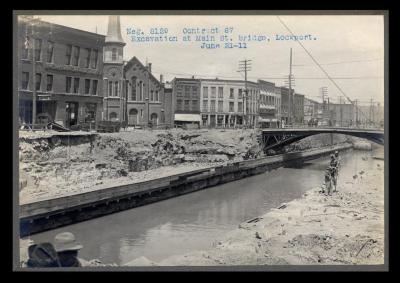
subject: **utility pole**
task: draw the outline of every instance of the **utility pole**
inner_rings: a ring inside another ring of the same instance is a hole
[[[238,72],[244,72],[245,74],[245,95],[243,95],[243,111],[246,123],[247,123],[248,118],[247,115],[246,107],[247,101],[248,92],[247,85],[247,72],[251,70],[251,61],[253,60],[248,60],[244,59],[246,60],[239,61],[239,68]]]
[[[32,41],[32,47],[31,51],[32,57],[32,78],[33,88],[32,107],[32,129],[34,129],[34,124],[36,124],[36,93],[36,67],[35,48],[34,28],[34,24],[32,19],[31,23]]]
[[[358,99],[355,100],[356,112],[356,126],[358,129]]]

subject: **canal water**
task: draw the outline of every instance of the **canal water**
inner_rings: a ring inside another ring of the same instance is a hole
[[[143,256],[151,260],[158,261],[176,254],[181,254],[192,251],[207,249],[227,232],[236,228],[240,223],[266,213],[269,209],[274,208],[283,202],[287,202],[299,197],[306,191],[322,184],[324,171],[329,163],[329,158],[321,158],[305,163],[302,167],[292,168],[281,168],[265,173],[174,198],[75,224],[31,236],[35,242],[53,241],[55,234],[67,231],[74,233],[84,247],[80,252],[80,257],[88,260],[98,258],[104,263],[111,263],[124,264],[136,258]],[[364,157],[371,157],[372,152],[350,150],[340,154],[341,166],[341,174],[356,174],[362,162]]]

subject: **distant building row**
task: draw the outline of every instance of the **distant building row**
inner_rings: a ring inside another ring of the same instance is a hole
[[[18,29],[18,73],[19,117],[21,123],[32,123],[33,99],[33,92],[36,91],[36,123],[54,121],[67,127],[71,127],[85,123],[104,120],[119,121],[130,126],[161,125],[193,125],[197,127],[215,127],[232,128],[245,126],[254,127],[281,127],[290,122],[298,124],[328,121],[333,125],[351,126],[366,119],[352,104],[322,104],[304,97],[304,95],[293,92],[289,97],[289,89],[264,80],[253,81],[217,79],[176,78],[170,83],[164,82],[162,76],[158,79],[152,73],[152,63],[144,65],[135,56],[127,62],[123,61],[123,51],[125,44],[122,38],[119,16],[109,16],[107,36],[105,36],[29,18],[20,18]],[[377,121],[383,120],[383,109],[369,110]]]

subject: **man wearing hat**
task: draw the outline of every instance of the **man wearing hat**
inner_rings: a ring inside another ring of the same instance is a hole
[[[75,237],[73,233],[68,232],[64,232],[56,235],[54,241],[54,246],[56,251],[59,258],[59,261],[62,267],[81,267],[82,265],[78,257],[78,252],[83,246],[77,242]]]

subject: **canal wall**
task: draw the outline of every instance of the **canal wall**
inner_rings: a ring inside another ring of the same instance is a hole
[[[20,232],[22,237],[32,234],[62,226],[82,221],[123,210],[132,208],[188,193],[262,173],[284,166],[300,164],[305,161],[321,157],[329,154],[336,150],[346,150],[352,147],[351,143],[333,146],[299,152],[294,152],[263,158],[234,162],[227,165],[215,166],[160,178],[149,181],[139,182],[116,186],[107,187],[100,189],[83,193],[44,200],[25,203],[20,205]]]

